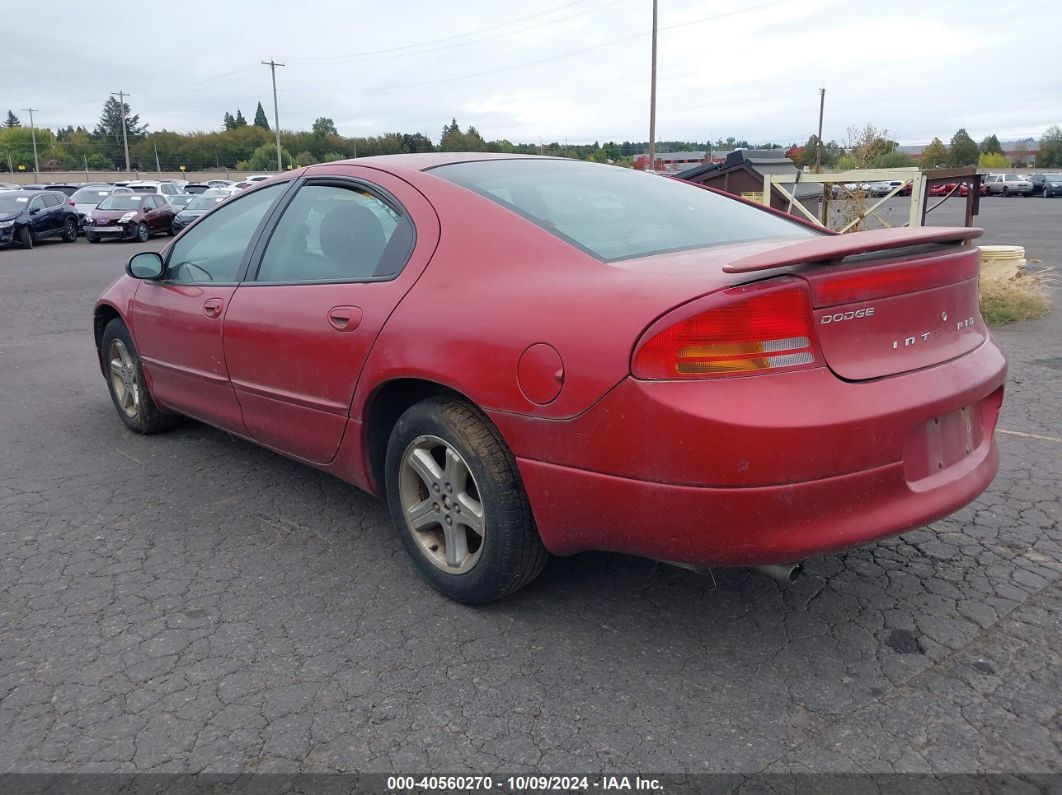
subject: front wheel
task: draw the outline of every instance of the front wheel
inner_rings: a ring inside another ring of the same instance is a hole
[[[72,219],[68,218],[64,224],[64,227],[62,235],[62,241],[70,243],[76,242],[77,236],[77,223]]]
[[[392,432],[387,450],[385,468],[387,500],[397,532],[421,574],[439,592],[456,601],[468,604],[483,604],[511,594],[536,579],[549,557],[540,539],[513,455],[496,429],[484,416],[466,403],[453,398],[436,397],[414,405],[400,417]]]
[[[122,421],[133,432],[147,435],[171,428],[177,422],[178,416],[158,409],[146,385],[142,365],[128,329],[120,319],[113,319],[105,327],[101,342],[102,363],[112,401]]]
[[[22,247],[26,249],[32,249],[35,243],[31,228],[27,226],[23,226],[19,231],[18,236],[19,241]]]
[[[150,234],[148,226],[145,222],[140,222],[136,228],[135,236],[137,241],[142,243],[148,241]]]
[[[1009,197],[1009,189],[1005,187],[1004,187],[1001,192],[1001,196],[1004,197]]]
[[[1044,187],[1042,194],[1043,198],[1050,198],[1050,194],[1048,189]]]
[[[100,239],[97,235],[91,232],[86,231],[85,236],[89,243],[98,243]]]

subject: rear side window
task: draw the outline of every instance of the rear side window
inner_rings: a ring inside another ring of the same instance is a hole
[[[821,234],[804,226],[682,181],[613,166],[566,160],[511,159],[457,163],[430,169],[430,173],[469,189],[508,208],[600,260],[608,262],[667,252],[758,240],[813,237]]]
[[[361,188],[310,184],[302,187],[285,210],[271,238],[261,261],[256,280],[262,282],[361,281],[393,277],[401,269],[409,255],[413,238],[411,224],[402,212],[369,191]]]

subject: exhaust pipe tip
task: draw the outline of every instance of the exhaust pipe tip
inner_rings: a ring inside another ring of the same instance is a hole
[[[803,562],[795,562],[797,563],[775,564],[770,564],[750,567],[769,576],[778,581],[786,583],[793,583],[799,578],[803,571],[804,566]]]

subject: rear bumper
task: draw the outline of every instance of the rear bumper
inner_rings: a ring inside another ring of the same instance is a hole
[[[865,544],[945,516],[970,502],[989,485],[999,466],[994,437],[1007,366],[1000,350],[990,341],[954,361],[910,373],[858,384],[841,381],[824,368],[781,375],[691,383],[624,382],[582,416],[565,423],[492,415],[514,450],[544,544],[555,554],[607,550],[703,565],[749,565],[791,561]]]

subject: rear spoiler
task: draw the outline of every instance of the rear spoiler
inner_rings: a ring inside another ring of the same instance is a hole
[[[971,227],[922,227],[918,228],[893,228],[819,237],[785,245],[736,260],[723,266],[723,271],[729,273],[744,273],[771,269],[795,264],[836,262],[848,256],[883,250],[903,248],[931,243],[965,243],[982,235],[983,229]]]

